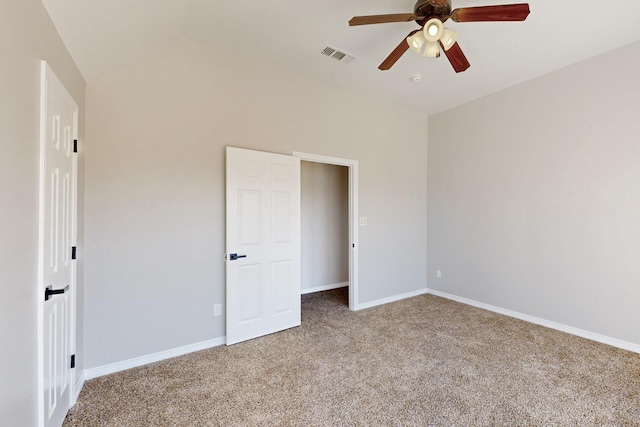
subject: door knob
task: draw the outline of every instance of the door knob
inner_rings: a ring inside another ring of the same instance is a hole
[[[240,258],[245,258],[248,256],[244,255],[239,255],[235,253],[231,253],[233,254],[230,254],[230,259],[231,261],[236,260]]]
[[[62,289],[58,289],[54,290],[52,286],[48,286],[45,290],[45,301],[49,300],[53,295],[66,293],[69,289],[69,285],[66,286],[66,287]]]

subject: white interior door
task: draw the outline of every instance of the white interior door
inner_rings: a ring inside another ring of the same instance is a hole
[[[228,345],[300,325],[301,319],[300,282],[300,159],[291,156],[227,147],[226,169],[226,340]]]
[[[41,332],[41,403],[42,425],[60,427],[71,404],[73,383],[71,364],[71,356],[75,346],[74,327],[75,307],[71,291],[75,286],[75,262],[71,251],[75,244],[76,220],[76,157],[74,153],[74,140],[76,136],[77,105],[47,65],[43,62],[42,75],[41,136],[40,243],[39,266],[40,289],[38,297],[42,303]]]

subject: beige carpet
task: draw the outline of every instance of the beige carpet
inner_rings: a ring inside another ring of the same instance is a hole
[[[348,311],[345,289],[303,296],[303,326],[236,345],[211,349],[88,381],[65,422],[66,426],[483,426],[640,426],[640,355],[632,353],[433,296],[426,295],[358,312]]]

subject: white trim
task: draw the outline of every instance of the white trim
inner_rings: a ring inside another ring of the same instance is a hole
[[[640,353],[640,345],[599,334],[570,326],[536,317],[484,303],[462,297],[431,289],[427,293],[458,302],[515,318],[546,327],[612,346],[637,353]]]
[[[427,288],[422,289],[388,297],[372,301],[357,305],[356,310],[360,310],[398,301],[405,299],[410,298],[428,293],[430,291]]]
[[[198,351],[226,344],[226,336],[214,339],[200,342],[184,346],[149,354],[110,364],[84,370],[84,376],[86,380],[90,380],[99,377],[118,372],[137,367]]]
[[[350,310],[354,311],[358,310],[359,292],[359,275],[358,262],[359,256],[358,225],[358,205],[359,201],[358,194],[358,161],[347,159],[294,151],[293,156],[300,158],[300,160],[348,167],[349,193],[349,232],[351,248],[349,259],[349,306]]]
[[[73,175],[72,190],[74,195],[72,201],[72,231],[71,246],[76,248],[76,259],[72,260],[72,275],[69,299],[71,315],[70,353],[75,355],[77,360],[79,356],[77,350],[77,306],[78,282],[77,278],[78,260],[78,243],[77,234],[78,214],[77,210],[78,200],[78,152],[72,153],[73,171]],[[76,403],[80,390],[76,388],[81,379],[84,384],[84,379],[79,375],[76,369],[71,369],[70,392],[70,396],[69,409]],[[78,141],[78,110],[77,105],[73,115],[73,134],[72,141]]]
[[[45,214],[44,210],[45,188],[45,162],[46,130],[46,111],[47,73],[48,67],[46,61],[41,61],[40,102],[39,173],[38,206],[38,265],[37,296],[41,295],[41,289],[43,289],[43,280],[44,229]],[[37,341],[38,345],[37,364],[38,382],[37,386],[38,418],[38,427],[44,426],[44,404],[44,314],[44,310],[42,298],[37,298]]]
[[[358,163],[358,161],[347,159],[335,157],[314,154],[294,151],[292,154],[295,157],[299,157],[301,160],[335,165],[344,166],[348,167]]]
[[[307,294],[324,291],[347,287],[349,286],[349,282],[341,282],[343,283],[338,283],[320,286],[304,289],[301,290],[301,295]]]
[[[80,372],[77,376],[77,380],[75,383],[74,394],[72,395],[72,399],[71,406],[75,405],[78,399],[85,382],[85,379],[84,372]]]

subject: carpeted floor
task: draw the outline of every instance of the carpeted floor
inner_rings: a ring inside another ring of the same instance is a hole
[[[346,289],[342,289],[303,296],[303,326],[229,347],[223,346],[87,381],[77,403],[65,420],[65,426],[483,426],[640,426],[640,355],[622,350],[437,297],[426,295],[358,312],[348,311]]]

